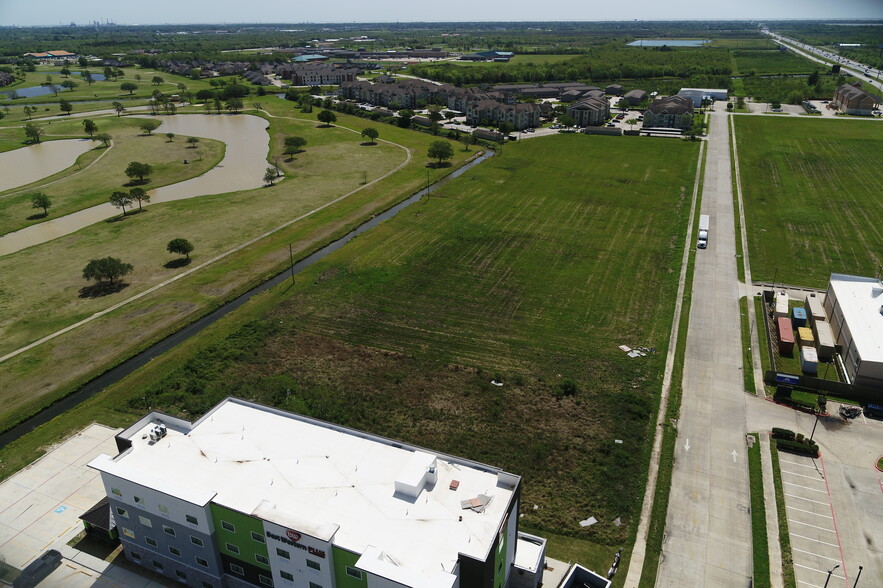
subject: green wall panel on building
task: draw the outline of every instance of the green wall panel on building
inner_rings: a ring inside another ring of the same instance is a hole
[[[336,588],[367,588],[367,573],[362,571],[362,579],[358,579],[345,573],[347,567],[355,568],[358,560],[360,556],[346,550],[333,546],[332,550],[333,558],[335,581]]]
[[[266,543],[257,541],[252,537],[253,533],[265,540],[263,522],[258,519],[213,503],[210,504],[211,511],[214,522],[216,538],[221,553],[269,571],[270,566],[257,560],[254,555],[259,555],[268,560],[268,553]],[[239,554],[227,549],[227,542],[239,548]],[[224,528],[223,521],[233,525],[235,532]]]

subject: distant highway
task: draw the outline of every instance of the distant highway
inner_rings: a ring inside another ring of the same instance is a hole
[[[764,29],[765,33],[769,35],[773,41],[786,46],[791,50],[809,59],[828,66],[833,62],[841,66],[841,72],[851,75],[870,85],[877,91],[883,92],[883,84],[879,79],[883,73],[879,70],[864,64],[853,61],[831,52],[785,37]]]

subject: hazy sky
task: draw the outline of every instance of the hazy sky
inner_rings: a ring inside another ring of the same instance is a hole
[[[261,0],[255,3],[218,0],[40,0],[33,2],[22,0],[0,0],[0,26],[51,25],[109,20],[121,24],[195,23],[250,23],[444,21],[621,20],[729,19],[776,19],[883,18],[883,0],[719,0],[708,2],[692,0],[634,0],[628,3],[604,2],[600,0],[566,0],[552,4],[530,0],[501,0],[483,3],[470,0],[451,0],[442,4],[401,0],[338,0],[327,2],[299,2],[292,0]]]

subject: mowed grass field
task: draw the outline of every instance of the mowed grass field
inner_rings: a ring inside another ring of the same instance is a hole
[[[531,527],[611,545],[627,543],[640,509],[648,450],[670,328],[699,145],[662,139],[561,135],[523,141],[470,171],[301,274],[290,288],[275,290],[276,302],[223,337],[205,339],[143,371],[110,390],[134,417],[150,407],[194,418],[225,396],[233,394],[496,465],[524,476],[523,523]],[[622,345],[655,347],[658,353],[632,359],[616,347]],[[593,515],[601,522],[584,529],[577,522]]]
[[[734,71],[746,76],[752,72],[759,75],[792,74],[809,74],[815,69],[822,70],[822,65],[802,57],[790,51],[735,49],[731,51],[734,64]]]
[[[783,283],[824,288],[831,272],[872,276],[877,274],[883,261],[883,176],[883,125],[871,121],[770,118],[739,116],[735,120],[740,168],[753,278],[759,280],[776,280]]]
[[[280,99],[265,106],[280,118],[271,118],[271,156],[281,144],[280,136],[301,135],[309,140],[306,150],[291,160],[279,158],[287,179],[272,187],[153,205],[121,222],[101,222],[73,234],[0,258],[0,348],[0,356],[193,268],[219,254],[348,193],[347,198],[195,273],[159,289],[124,307],[4,362],[0,371],[1,402],[0,429],[4,429],[154,340],[185,324],[288,264],[290,243],[297,260],[353,225],[388,207],[453,169],[426,170],[426,149],[435,137],[340,114],[334,128],[320,128],[314,115],[302,115]],[[79,289],[89,284],[80,275],[87,260],[111,254],[135,266],[124,290],[97,298],[80,298]],[[165,244],[174,237],[185,237],[195,245],[190,267],[165,267],[175,257],[166,253]],[[369,125],[379,127],[381,142],[365,147],[358,131]],[[474,153],[456,150],[455,166]],[[389,177],[378,179],[407,161],[411,160]]]

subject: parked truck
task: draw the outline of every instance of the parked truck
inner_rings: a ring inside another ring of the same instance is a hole
[[[702,249],[707,248],[708,239],[709,233],[709,227],[710,219],[709,215],[700,215],[699,227],[697,248]]]

